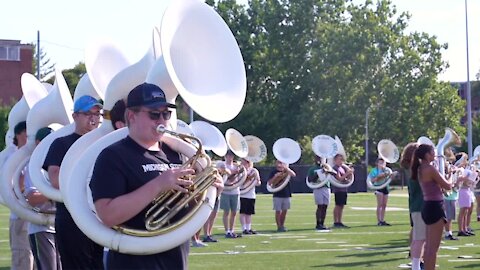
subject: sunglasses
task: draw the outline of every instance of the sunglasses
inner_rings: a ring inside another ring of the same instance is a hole
[[[142,112],[146,112],[151,120],[159,120],[161,116],[162,116],[164,120],[169,120],[171,117],[172,113],[173,112],[168,110],[162,111],[149,111],[145,110]]]

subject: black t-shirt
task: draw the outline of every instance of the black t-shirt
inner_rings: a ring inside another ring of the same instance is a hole
[[[161,152],[148,150],[142,147],[128,136],[104,149],[97,158],[90,184],[92,195],[94,201],[104,198],[115,198],[133,191],[150,181],[169,168],[180,166],[182,163],[179,154],[174,151],[165,144],[162,144],[162,150],[165,155],[161,155]],[[110,251],[108,257],[108,267],[112,269],[187,269],[187,258],[189,250],[189,241],[166,252],[145,256],[131,255]],[[134,217],[123,224],[124,226],[132,228],[145,230],[145,214],[151,205],[149,205]]]
[[[63,160],[69,148],[82,136],[76,133],[71,134],[63,137],[60,137],[54,140],[51,145],[48,152],[43,165],[43,169],[47,171],[49,166],[58,166],[60,167]],[[64,204],[60,202],[56,202],[56,219],[71,219],[71,216]]]
[[[291,192],[290,181],[283,189],[277,192],[273,193],[273,197],[279,197],[283,198],[292,197]],[[276,173],[280,172],[275,168],[270,174],[268,178],[269,179],[271,179]]]

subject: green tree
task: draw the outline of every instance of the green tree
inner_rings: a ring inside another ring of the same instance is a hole
[[[62,73],[69,88],[70,92],[72,96],[78,84],[78,83],[83,75],[86,74],[86,68],[84,62],[80,62],[77,64],[72,68],[63,70]],[[55,81],[55,76],[53,76],[48,79],[49,84],[50,82],[52,85]]]
[[[397,145],[401,146],[425,134],[435,140],[444,135],[444,127],[451,127],[463,137],[465,130],[460,124],[464,103],[451,85],[439,82],[437,77],[448,65],[441,59],[441,51],[447,48],[447,44],[439,44],[435,37],[422,33],[405,34],[410,14],[404,13],[398,14],[390,0],[380,0],[374,3],[368,0],[358,5],[346,0],[311,0],[299,1],[277,0],[250,0],[247,6],[238,5],[234,0],[227,0],[211,3],[231,28],[238,42],[244,58],[248,84],[246,103],[240,114],[233,120],[220,126],[223,130],[232,126],[243,133],[256,135],[263,139],[269,149],[277,138],[290,137],[301,142],[303,148],[309,147],[305,140],[319,134],[338,135],[342,141],[351,161],[359,160],[363,155],[365,113],[370,106],[370,134],[372,150],[376,148],[375,143],[384,138],[392,139]],[[310,159],[301,159],[310,164]]]
[[[43,81],[47,81],[48,77],[54,73],[54,68],[55,64],[50,62],[50,57],[49,59],[47,55],[43,48],[40,48],[40,80]],[[38,61],[37,52],[37,48],[36,44],[32,44],[33,48],[32,74],[36,76],[37,76],[37,66]]]

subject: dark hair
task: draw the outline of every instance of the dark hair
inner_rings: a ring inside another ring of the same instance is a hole
[[[119,99],[114,105],[110,111],[110,117],[111,123],[115,131],[117,129],[115,125],[116,122],[119,121],[125,123],[125,116],[126,104],[124,100],[123,99]]]
[[[14,128],[14,136],[13,141],[14,145],[18,146],[18,140],[16,136],[17,135],[18,135],[24,131],[26,130],[26,121],[22,121],[22,122],[17,123]]]
[[[401,159],[400,164],[402,168],[406,169],[410,169],[412,163],[412,159],[415,151],[418,147],[418,144],[415,142],[410,142],[405,146],[403,150]]]
[[[339,153],[338,153],[334,156],[334,160],[338,158],[338,157],[342,157],[343,159],[343,155]]]
[[[414,151],[414,155],[412,160],[411,171],[411,178],[418,181],[418,169],[420,165],[420,161],[421,159],[425,159],[425,155],[430,152],[434,150],[433,146],[426,144],[422,144],[418,146],[418,148]]]

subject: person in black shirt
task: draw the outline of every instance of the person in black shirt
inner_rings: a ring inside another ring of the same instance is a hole
[[[128,129],[128,136],[104,149],[98,157],[95,164],[90,186],[96,210],[99,217],[105,225],[111,227],[118,225],[145,231],[145,215],[154,200],[160,193],[171,190],[187,192],[186,186],[192,185],[192,181],[183,179],[183,177],[194,173],[194,169],[181,168],[182,161],[179,154],[161,141],[163,134],[156,131],[159,125],[167,126],[172,113],[176,106],[167,102],[163,91],[156,85],[144,83],[135,87],[128,95],[125,117]],[[148,255],[132,255],[109,250],[107,257],[107,269],[187,269],[187,260],[189,249],[189,242],[187,238],[184,243],[164,252]],[[218,175],[216,186],[220,188],[224,183]]]
[[[290,181],[284,188],[277,192],[273,193],[273,210],[275,210],[275,218],[277,226],[277,232],[286,232],[287,230],[284,226],[288,209],[290,209],[290,202],[291,194]],[[278,178],[287,176],[294,177],[296,176],[295,172],[289,168],[289,165],[278,160],[276,160],[276,168],[270,173],[268,183],[275,182]]]
[[[102,260],[103,254],[103,248],[88,238],[76,225],[67,209],[63,203],[57,202],[56,205],[55,228],[56,232],[55,238],[57,243],[63,269],[103,269],[103,264]],[[73,118],[75,123],[75,129],[74,133],[54,140],[49,149],[43,167],[47,171],[52,186],[59,189],[59,173],[61,164],[65,155],[70,147],[83,135],[98,127],[100,118],[100,112],[102,105],[93,97],[85,95],[75,101],[74,106]]]

